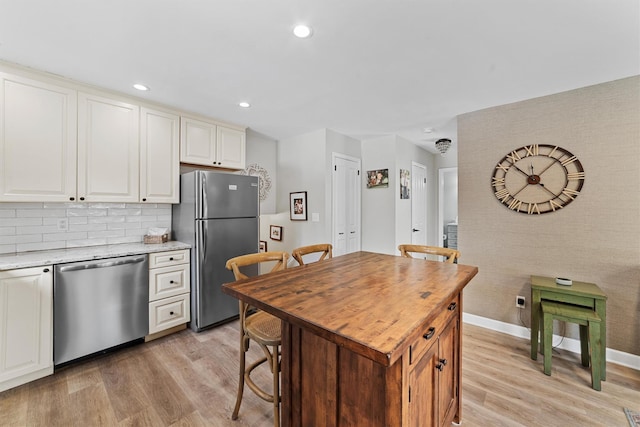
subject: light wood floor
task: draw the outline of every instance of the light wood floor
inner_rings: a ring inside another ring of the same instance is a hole
[[[0,393],[0,426],[234,426],[271,427],[273,422],[270,405],[246,390],[238,421],[230,421],[237,385],[237,322],[198,334],[187,330],[149,343],[136,346],[60,369],[52,376]],[[590,388],[590,371],[581,367],[578,355],[562,351],[554,352],[552,377],[542,374],[542,355],[537,362],[529,359],[529,341],[465,324],[463,328],[463,426],[628,426],[622,407],[640,410],[640,371],[608,363],[607,381],[603,383],[601,393]],[[261,380],[268,382],[269,374],[265,371]]]

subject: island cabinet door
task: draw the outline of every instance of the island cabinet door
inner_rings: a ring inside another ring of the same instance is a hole
[[[409,379],[408,383],[409,387],[408,396],[409,420],[409,426],[416,427],[435,426],[437,421],[438,397],[438,377],[436,367],[438,363],[438,345],[435,341],[433,344],[413,366],[409,373]]]
[[[459,319],[455,316],[446,324],[437,338],[426,351],[420,353],[420,357],[412,361],[409,371],[409,390],[408,394],[409,408],[409,425],[413,427],[436,426],[446,426],[450,424],[456,414],[458,399],[458,368],[459,358],[458,347]]]
[[[445,328],[439,338],[438,343],[439,354],[436,366],[439,378],[438,385],[438,408],[439,414],[438,418],[440,426],[449,425],[453,419],[456,411],[458,399],[458,375],[459,353],[458,349],[459,319],[455,318]]]

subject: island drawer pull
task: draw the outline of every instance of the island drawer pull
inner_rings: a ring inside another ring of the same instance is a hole
[[[423,335],[423,338],[428,340],[429,339],[433,337],[435,333],[436,329],[435,327],[430,327],[427,333]]]
[[[456,309],[457,305],[457,303],[455,302],[451,302],[453,303],[450,303],[447,309],[450,311],[454,311]]]

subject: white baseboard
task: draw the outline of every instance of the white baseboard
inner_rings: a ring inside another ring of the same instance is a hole
[[[524,327],[487,318],[463,312],[463,322],[496,331],[504,333],[521,338],[530,339],[530,330]],[[606,348],[606,357],[607,361],[638,370],[640,370],[640,356],[635,355],[623,352],[614,349]],[[553,342],[562,341],[558,347],[578,354],[580,353],[580,340],[565,337],[563,340],[561,336],[554,335]]]

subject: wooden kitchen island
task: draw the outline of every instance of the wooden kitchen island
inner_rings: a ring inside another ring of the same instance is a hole
[[[476,267],[364,252],[357,252],[316,263],[222,285],[225,292],[283,319],[281,367],[282,399],[281,419],[283,426],[309,427],[314,426],[377,426],[384,427],[407,426],[439,426],[461,421],[461,336],[462,290],[477,273]]]

